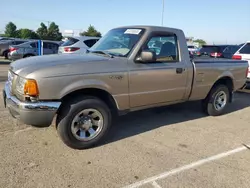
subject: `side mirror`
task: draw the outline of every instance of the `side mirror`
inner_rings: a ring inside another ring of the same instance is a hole
[[[148,50],[143,50],[145,51],[142,51],[140,55],[136,60],[137,61],[145,63],[154,62],[156,61],[156,53],[153,52]]]

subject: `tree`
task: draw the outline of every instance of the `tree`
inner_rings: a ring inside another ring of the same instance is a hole
[[[59,26],[54,23],[56,22],[52,22],[49,26],[47,34],[48,38],[48,40],[55,40],[59,41],[62,40],[62,34],[59,30]]]
[[[206,43],[207,42],[202,39],[197,39],[193,41],[199,43],[199,46],[205,45]]]
[[[40,37],[41,39],[46,40],[56,40],[60,41],[62,38],[62,33],[60,33],[59,28],[59,26],[54,23],[56,22],[52,22],[49,26],[49,28],[47,28],[47,26],[43,23],[41,23],[39,28],[37,29],[37,33]]]
[[[29,29],[25,28],[17,30],[17,35],[19,38],[26,39],[40,39],[40,38],[37,33]]]
[[[90,25],[87,30],[88,31],[85,31],[79,34],[82,36],[88,36],[101,37],[101,33],[100,32],[96,30],[94,26]]]
[[[43,23],[41,23],[39,28],[38,28],[36,32],[42,40],[47,40],[48,38],[48,31],[47,26]]]
[[[12,22],[9,22],[6,26],[4,36],[9,37],[21,38],[26,39],[33,39],[52,40],[56,40],[60,41],[62,38],[62,33],[60,33],[59,28],[59,26],[54,23],[56,22],[52,22],[47,29],[47,26],[43,23],[41,23],[39,28],[38,28],[36,32],[26,28],[22,28],[18,30],[17,29],[16,25]]]
[[[16,25],[12,22],[10,22],[6,25],[5,30],[5,36],[8,37],[16,37],[17,33],[16,29],[17,29]]]

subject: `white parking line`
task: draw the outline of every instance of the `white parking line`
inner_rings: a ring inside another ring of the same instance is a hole
[[[182,172],[202,165],[213,161],[218,160],[237,153],[249,149],[246,147],[250,147],[247,145],[245,146],[239,147],[235,149],[225,152],[209,157],[192,163],[175,169],[170,170],[155,176],[137,182],[124,187],[125,188],[136,188],[145,184],[150,183],[154,184],[155,181],[177,174]]]
[[[31,127],[29,127],[27,128],[15,131],[14,134],[14,136],[22,132],[25,132],[30,130],[34,128]]]
[[[161,188],[161,186],[155,181],[153,181],[152,184],[153,187],[156,188]]]

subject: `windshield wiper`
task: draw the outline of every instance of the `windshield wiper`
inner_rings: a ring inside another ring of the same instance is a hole
[[[120,53],[112,52],[110,52],[110,56],[111,55],[119,57],[124,57],[124,55]]]
[[[89,51],[92,53],[103,54],[109,56],[110,58],[114,58],[112,57],[114,56],[104,51],[98,50],[100,51]]]

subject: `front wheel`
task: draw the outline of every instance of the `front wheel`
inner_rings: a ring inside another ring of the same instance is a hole
[[[218,116],[224,113],[225,110],[229,102],[230,95],[229,94],[229,90],[227,86],[223,85],[218,85],[212,89],[208,96],[202,103],[203,110],[209,115],[214,116]]]
[[[59,112],[57,119],[57,127],[58,133],[64,143],[68,146],[74,149],[86,149],[91,147],[97,144],[102,140],[103,140],[107,133],[111,125],[111,113],[108,107],[104,102],[99,99],[91,97],[81,97],[74,100],[72,100],[63,105],[63,106]]]

